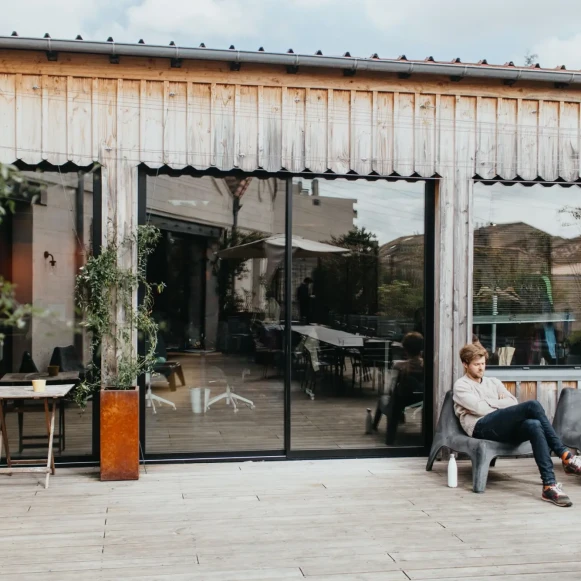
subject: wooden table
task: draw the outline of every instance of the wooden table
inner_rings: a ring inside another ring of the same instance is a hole
[[[45,488],[48,488],[50,474],[55,474],[53,447],[55,416],[57,401],[65,396],[74,388],[74,384],[66,384],[64,385],[47,385],[44,392],[34,392],[32,386],[0,385],[0,458],[1,456],[3,442],[6,455],[7,468],[0,468],[0,474],[12,474],[17,472],[40,473],[46,474]],[[44,405],[48,438],[48,453],[45,467],[21,466],[16,465],[28,465],[40,463],[44,460],[34,459],[11,460],[4,409],[5,400],[22,400],[32,399],[44,400]],[[49,399],[52,399],[52,409],[49,415]]]
[[[339,348],[363,347],[365,336],[356,335],[343,331],[317,325],[293,325],[291,330],[304,336],[309,337]]]
[[[47,384],[66,383],[72,383],[79,380],[79,371],[71,371],[69,372],[61,372],[54,376],[49,376],[48,373],[6,373],[0,380],[0,384],[19,385],[24,384],[29,385],[33,379],[45,379]]]

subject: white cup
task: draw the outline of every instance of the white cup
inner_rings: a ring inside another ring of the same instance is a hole
[[[33,391],[36,392],[44,392],[45,390],[46,384],[46,380],[42,379],[34,379],[36,380],[32,380]]]

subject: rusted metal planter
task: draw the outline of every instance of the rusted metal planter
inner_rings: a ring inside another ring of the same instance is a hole
[[[107,389],[100,392],[100,476],[102,481],[137,480],[139,476],[139,395],[138,386],[131,390],[123,390]]]

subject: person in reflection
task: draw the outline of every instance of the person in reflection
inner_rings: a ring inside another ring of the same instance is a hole
[[[392,445],[395,441],[398,425],[405,422],[405,411],[406,407],[422,402],[424,395],[424,366],[423,353],[424,343],[423,336],[418,332],[410,332],[405,335],[401,342],[407,358],[402,361],[395,362],[393,369],[398,372],[391,394],[381,397],[377,407],[374,422],[374,427],[376,430],[383,413],[387,416],[387,428],[386,445]]]
[[[281,310],[280,305],[271,291],[267,295],[266,307],[265,312],[265,322],[280,322],[280,314]]]
[[[453,389],[454,410],[465,432],[471,437],[515,444],[530,441],[543,484],[542,499],[562,507],[568,507],[573,504],[556,481],[551,456],[551,450],[560,458],[566,474],[581,475],[581,457],[573,455],[563,444],[552,427],[540,403],[535,400],[519,403],[498,379],[488,377],[484,375],[488,353],[479,343],[463,346],[460,352],[460,357],[466,374],[455,382]]]
[[[297,300],[299,307],[299,311],[301,323],[310,323],[310,315],[311,299],[310,286],[312,283],[312,279],[307,276],[297,289]]]

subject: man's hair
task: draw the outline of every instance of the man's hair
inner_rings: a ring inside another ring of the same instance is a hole
[[[310,277],[306,277],[303,282],[308,284],[312,283],[312,279]]]
[[[420,333],[416,332],[411,332],[406,334],[402,341],[402,345],[404,349],[410,356],[414,357],[420,355],[423,350],[424,346],[424,342],[423,337]]]
[[[460,357],[462,362],[468,365],[472,363],[476,359],[483,357],[488,360],[488,354],[486,350],[482,345],[478,344],[468,344],[463,347],[460,351]]]

